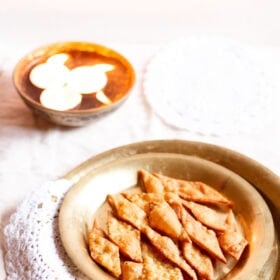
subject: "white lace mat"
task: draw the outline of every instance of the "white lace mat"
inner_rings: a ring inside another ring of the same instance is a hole
[[[173,41],[163,47],[151,60],[147,68],[144,81],[144,90],[147,100],[158,115],[167,123],[175,127],[205,134],[225,134],[232,135],[260,129],[260,125],[268,124],[278,116],[278,109],[275,105],[275,97],[276,91],[272,91],[264,76],[261,68],[252,57],[251,49],[244,47],[233,41],[210,36],[194,36],[192,37],[184,37]]]
[[[5,228],[4,233],[6,250],[6,254],[4,258],[7,275],[7,280],[48,280],[62,280],[86,279],[71,262],[63,248],[59,237],[58,226],[58,213],[61,202],[64,195],[70,186],[70,182],[66,180],[62,179],[56,181],[50,182],[30,193],[19,206],[16,211],[11,217],[9,223]]]

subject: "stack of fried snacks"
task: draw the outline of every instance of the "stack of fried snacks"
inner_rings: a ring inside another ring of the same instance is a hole
[[[192,279],[211,280],[217,278],[215,267],[218,263],[226,266],[229,259],[237,263],[248,243],[238,223],[233,210],[233,202],[210,186],[204,183],[175,179],[156,173],[150,173],[144,170],[139,170],[138,175],[141,192],[126,192],[107,196],[107,201],[111,208],[106,221],[106,230],[101,230],[95,222],[93,228],[88,231],[89,252],[93,260],[117,279],[128,280],[151,280],[160,279],[169,280]]]

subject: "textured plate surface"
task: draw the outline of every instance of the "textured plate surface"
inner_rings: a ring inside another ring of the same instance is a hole
[[[275,269],[276,253],[277,245],[275,239],[273,220],[268,207],[257,191],[243,178],[230,170],[212,162],[201,158],[177,153],[159,152],[155,153],[146,152],[117,157],[113,159],[106,158],[106,153],[94,160],[92,159],[65,176],[77,182],[66,195],[61,208],[59,219],[61,237],[65,248],[72,261],[88,276],[92,279],[111,279],[110,276],[93,263],[88,253],[85,234],[88,227],[92,225],[93,217],[95,213],[102,204],[107,194],[119,192],[136,185],[136,173],[139,168],[159,172],[171,176],[184,179],[204,181],[222,192],[235,202],[235,212],[242,217],[240,222],[244,222],[244,229],[250,244],[250,250],[245,254],[245,258],[241,261],[228,277],[228,279],[271,279]],[[102,162],[101,158],[108,161],[109,163]],[[115,153],[111,150],[110,156]]]

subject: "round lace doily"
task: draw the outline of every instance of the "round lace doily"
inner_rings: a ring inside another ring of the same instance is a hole
[[[58,213],[61,202],[64,195],[71,185],[69,181],[62,179],[55,181],[46,183],[45,185],[37,189],[27,196],[11,217],[9,223],[4,229],[5,255],[4,259],[7,276],[6,280],[39,280],[43,279],[56,280],[54,279],[72,280],[76,279],[83,280],[87,279],[71,262],[63,248],[59,237],[58,226]]]
[[[156,53],[147,66],[143,83],[144,93],[148,102],[154,110],[156,114],[168,124],[178,128],[205,134],[232,134],[259,129],[259,125],[269,121],[271,102],[267,89],[264,91],[265,81],[262,73],[254,61],[248,54],[247,49],[229,40],[207,36],[196,36],[194,37],[185,37],[171,42]]]

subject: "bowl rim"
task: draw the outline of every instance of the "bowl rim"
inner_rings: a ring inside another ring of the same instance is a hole
[[[122,54],[114,49],[101,44],[88,41],[79,41],[72,40],[68,41],[59,41],[42,45],[32,50],[27,53],[17,62],[15,66],[12,74],[12,78],[13,84],[17,92],[22,99],[31,106],[39,110],[56,114],[67,115],[71,116],[80,115],[87,115],[93,113],[101,113],[108,110],[116,107],[122,103],[129,95],[132,89],[135,84],[136,79],[136,75],[135,70],[131,62]],[[62,111],[48,108],[36,101],[23,91],[22,90],[20,84],[20,72],[24,66],[28,65],[32,65],[32,60],[41,57],[46,57],[56,54],[60,51],[74,50],[78,48],[85,50],[100,53],[106,55],[111,54],[110,58],[111,57],[116,59],[129,70],[130,78],[130,83],[128,88],[122,93],[120,98],[108,105],[103,105],[95,108],[83,109],[76,109],[66,110]]]

